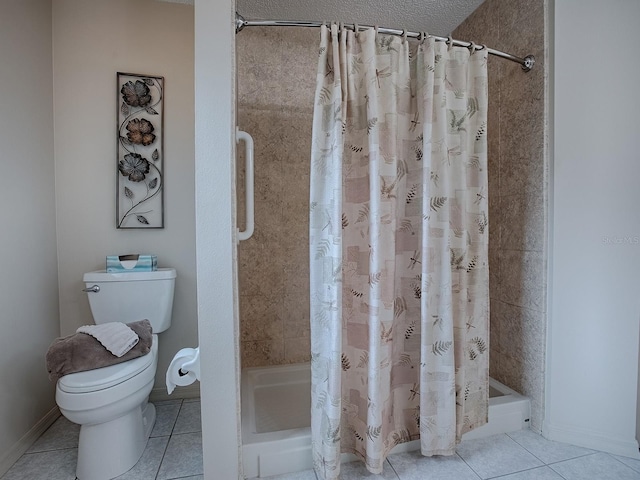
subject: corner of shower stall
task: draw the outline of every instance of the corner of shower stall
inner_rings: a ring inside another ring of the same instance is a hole
[[[270,367],[256,367],[243,370],[241,382],[242,414],[242,453],[245,478],[263,477],[298,471],[312,468],[311,446],[310,409],[311,378],[309,364],[294,364]]]
[[[245,478],[258,478],[304,470],[312,468],[310,417],[311,395],[311,380],[310,363],[248,368],[242,371],[241,387],[242,409],[242,451]],[[463,440],[469,440],[521,430],[529,427],[530,402],[528,398],[521,395],[497,381],[490,378],[489,422],[485,425],[463,435]],[[420,449],[420,440],[415,440],[397,446],[392,450],[392,454]],[[342,462],[357,460],[355,456],[343,453]]]

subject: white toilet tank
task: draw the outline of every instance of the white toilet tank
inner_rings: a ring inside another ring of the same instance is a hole
[[[159,333],[168,329],[171,323],[176,271],[172,268],[162,268],[155,271],[145,272],[109,273],[103,270],[85,273],[83,277],[88,296],[93,319],[96,324],[111,322],[118,322],[127,323],[145,319],[150,321],[154,333]]]

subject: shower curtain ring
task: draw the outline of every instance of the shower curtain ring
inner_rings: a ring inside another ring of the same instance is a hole
[[[473,55],[476,51],[476,44],[472,41],[470,41],[470,45],[468,47],[469,51],[470,49],[470,54]]]
[[[359,31],[359,26],[356,22],[354,25],[354,30],[356,38],[358,37]]]
[[[445,43],[447,44],[448,48],[449,52],[453,46],[452,36],[448,36],[446,41]]]
[[[425,38],[425,32],[420,32],[420,35],[419,40],[421,45],[424,44]]]
[[[406,29],[403,28],[402,33],[402,43],[404,44],[407,40],[407,33]]]

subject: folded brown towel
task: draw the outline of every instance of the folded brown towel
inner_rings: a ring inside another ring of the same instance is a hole
[[[139,336],[139,341],[134,347],[121,357],[117,357],[103,347],[101,343],[92,336],[82,333],[78,333],[56,339],[50,346],[46,354],[46,364],[50,380],[54,381],[67,374],[109,366],[136,358],[149,353],[152,345],[152,327],[147,319],[126,324]]]

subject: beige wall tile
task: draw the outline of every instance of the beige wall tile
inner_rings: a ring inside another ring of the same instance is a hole
[[[253,237],[239,245],[240,315],[242,346],[242,367],[309,361],[309,259],[308,232],[309,172],[313,102],[317,64],[318,33],[294,28],[252,28],[238,37],[238,125],[253,136],[255,145],[255,232]],[[239,223],[243,225],[243,207],[244,177],[242,169],[242,152],[239,152],[238,196]]]
[[[303,338],[289,339],[284,339],[284,346],[285,351],[284,356],[284,363],[298,363],[307,362],[311,360],[310,345],[310,337],[301,337]]]
[[[281,297],[276,296],[272,297],[267,297],[263,295],[241,295],[239,298],[240,310],[240,316],[243,320],[240,325],[241,335],[241,341],[261,341],[282,339],[284,336],[284,317],[283,313],[284,303]]]
[[[536,361],[534,362],[525,362],[523,370],[527,373],[523,376],[522,393],[531,399],[531,421],[530,428],[536,432],[540,432],[542,428],[542,420],[544,416],[544,362]]]
[[[499,17],[500,31],[500,47],[523,57],[529,53],[541,53],[544,49],[544,0],[499,0],[494,3],[498,7],[494,13]]]
[[[252,249],[248,246],[244,245],[239,249],[239,290],[241,295],[262,295],[268,297],[282,296],[284,281],[284,270],[283,266],[274,260],[274,254],[267,248],[262,245],[255,245]]]
[[[236,39],[236,59],[238,94],[238,105],[250,105],[256,108],[268,108],[279,109],[283,99],[282,86],[280,82],[282,66],[279,46],[282,41],[282,32],[280,28],[252,28],[244,30]]]
[[[524,308],[497,301],[491,304],[496,306],[496,314],[500,327],[499,349],[504,354],[511,357],[518,358],[526,364],[537,365],[537,371],[544,362],[544,346],[538,339],[545,337],[544,325],[541,320],[544,316],[543,312]]]
[[[500,359],[500,373],[498,380],[518,392],[522,392],[523,374],[523,370],[521,362],[516,358],[501,354]]]
[[[500,321],[501,319],[499,307],[501,302],[492,298],[490,301],[490,348],[491,352],[496,351],[494,352],[500,353],[502,352],[501,329]]]
[[[241,359],[243,368],[274,365],[282,364],[284,357],[284,343],[282,339],[276,339],[278,340],[252,341],[241,342]]]
[[[492,190],[490,183],[489,188],[489,248],[499,248],[501,244],[501,235],[503,221],[501,213],[501,203],[499,194],[500,190],[496,189]]]
[[[544,121],[542,105],[539,105],[541,111],[536,111],[528,102],[524,102],[521,95],[512,100],[505,100],[505,92],[501,91],[501,97],[502,106],[500,114],[500,195],[530,194],[541,195],[544,185],[543,176],[545,171],[543,154],[544,140]],[[523,71],[518,74],[524,75]]]
[[[489,255],[489,279],[490,283],[489,287],[490,299],[497,299],[498,297],[500,278],[500,270],[499,251],[497,247],[493,247],[490,242]],[[500,227],[497,224],[495,228]]]
[[[544,300],[545,276],[543,257],[543,252],[510,250],[500,250],[500,268],[501,278],[498,299],[506,303],[541,311],[545,310]],[[539,339],[540,343],[544,343],[544,339]]]
[[[320,39],[319,29],[292,28],[285,29],[282,45],[281,66],[286,64],[287,78],[282,84],[283,106],[312,112],[315,89],[318,60],[318,46]]]
[[[308,245],[301,244],[291,248],[288,252],[289,256],[285,257],[283,261],[285,274],[284,283],[284,291],[290,294],[294,294],[299,295],[300,299],[309,302],[309,274]]]
[[[308,292],[296,294],[284,294],[283,318],[284,322],[284,339],[306,338],[310,336],[309,309],[310,311]]]
[[[501,354],[498,350],[490,349],[489,366],[489,371],[490,377],[495,379],[504,383],[503,380],[500,380],[500,360]]]
[[[544,200],[542,196],[536,195],[506,195],[500,197],[500,242],[498,246],[502,249],[543,251],[545,236],[544,221]]]

